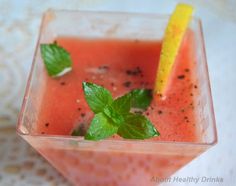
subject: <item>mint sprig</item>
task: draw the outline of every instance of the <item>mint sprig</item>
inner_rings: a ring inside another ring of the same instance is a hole
[[[160,135],[154,126],[144,115],[131,113],[130,111],[132,107],[142,109],[146,109],[149,105],[151,101],[152,97],[149,90],[143,89],[136,89],[114,100],[112,98],[111,94],[108,90],[101,86],[91,83],[83,82],[83,88],[86,100],[89,106],[95,114],[95,115],[85,136],[85,139],[90,140],[99,140],[107,138],[115,134],[127,139],[145,139]]]
[[[54,77],[58,77],[63,75],[67,73],[72,70],[72,61],[69,53],[63,48],[56,43],[51,43],[53,44],[41,44],[40,47],[41,55],[47,71],[49,75],[50,76]]]

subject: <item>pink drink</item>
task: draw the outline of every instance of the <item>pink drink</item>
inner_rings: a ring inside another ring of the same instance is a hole
[[[202,109],[205,103],[201,101],[203,98],[200,91],[205,85],[201,85],[200,68],[206,68],[199,62],[197,39],[198,35],[189,29],[185,37],[177,57],[165,99],[155,96],[151,105],[145,113],[162,135],[151,139],[142,141],[130,140],[124,140],[117,136],[97,142],[83,140],[83,137],[70,137],[71,131],[77,127],[87,128],[93,115],[85,100],[82,88],[82,81],[92,82],[103,86],[111,91],[114,97],[120,96],[135,88],[153,88],[161,47],[161,40],[122,38],[99,38],[59,37],[54,38],[59,44],[68,50],[73,60],[73,71],[62,77],[55,79],[48,76],[44,68],[40,67],[40,75],[37,88],[28,89],[32,97],[37,96],[27,106],[26,111],[34,107],[34,115],[27,116],[27,111],[21,122],[25,123],[24,127],[20,129],[23,134],[26,129],[30,131],[30,136],[25,135],[24,138],[28,141],[73,184],[82,186],[107,185],[148,185],[155,185],[157,181],[170,176],[177,170],[205,150],[209,146],[200,143],[211,143],[215,136],[215,130],[205,124],[214,122],[214,118],[204,117]],[[42,66],[42,62],[39,58],[37,66]],[[212,111],[208,104],[208,112]],[[212,137],[208,137],[208,133],[212,133]]]

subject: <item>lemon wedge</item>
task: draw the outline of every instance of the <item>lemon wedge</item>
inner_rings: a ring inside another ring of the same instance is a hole
[[[168,82],[168,78],[170,77],[171,71],[180,47],[183,38],[189,24],[192,18],[193,8],[192,6],[185,4],[178,4],[175,9],[170,18],[167,26],[165,32],[164,38],[162,44],[161,54],[156,78],[154,91],[156,94],[160,94],[163,95],[165,91],[166,86]]]

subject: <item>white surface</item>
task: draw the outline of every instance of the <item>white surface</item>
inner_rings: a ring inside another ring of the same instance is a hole
[[[235,98],[236,92],[236,77],[235,73],[236,65],[236,12],[235,14],[236,1],[205,0],[193,1],[184,2],[195,3],[198,17],[202,18],[206,45],[207,56],[213,96],[218,132],[218,144],[214,147],[200,156],[175,174],[181,178],[192,177],[223,177],[223,183],[198,183],[197,185],[220,185],[231,186],[236,185],[236,149],[234,148],[236,127],[236,116],[235,112],[236,104]],[[50,8],[60,9],[93,10],[110,10],[138,12],[170,13],[173,9],[177,1],[143,0],[144,1],[130,0],[123,1],[107,0],[70,0],[72,1],[63,0],[59,1],[55,0],[39,1],[27,0],[0,0],[0,73],[0,77],[5,75],[3,74],[9,71],[14,75],[9,76],[5,76],[5,80],[0,78],[0,95],[3,94],[5,89],[13,93],[6,98],[0,97],[0,117],[3,116],[4,124],[14,123],[16,119],[16,113],[18,110],[21,100],[18,96],[22,97],[27,76],[32,59],[38,33],[42,12]],[[163,185],[196,185],[193,182],[178,183],[168,183]],[[11,86],[4,84],[6,81],[11,82]],[[8,65],[8,70],[5,69]]]

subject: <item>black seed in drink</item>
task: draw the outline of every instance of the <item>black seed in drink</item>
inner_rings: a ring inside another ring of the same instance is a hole
[[[185,75],[181,75],[177,76],[177,78],[181,80],[185,78]]]
[[[186,67],[185,72],[189,72],[190,70],[187,68]]]
[[[162,110],[158,110],[158,114],[160,115],[164,112]]]
[[[134,69],[130,69],[126,70],[126,74],[131,76],[135,76],[143,74],[142,73],[142,71],[139,66],[135,67]]]
[[[66,85],[66,82],[61,82],[59,83],[63,86]]]
[[[127,81],[123,83],[123,87],[124,86],[128,88],[131,86],[131,82],[129,81]]]
[[[132,74],[131,70],[126,70],[126,74],[131,75]]]

